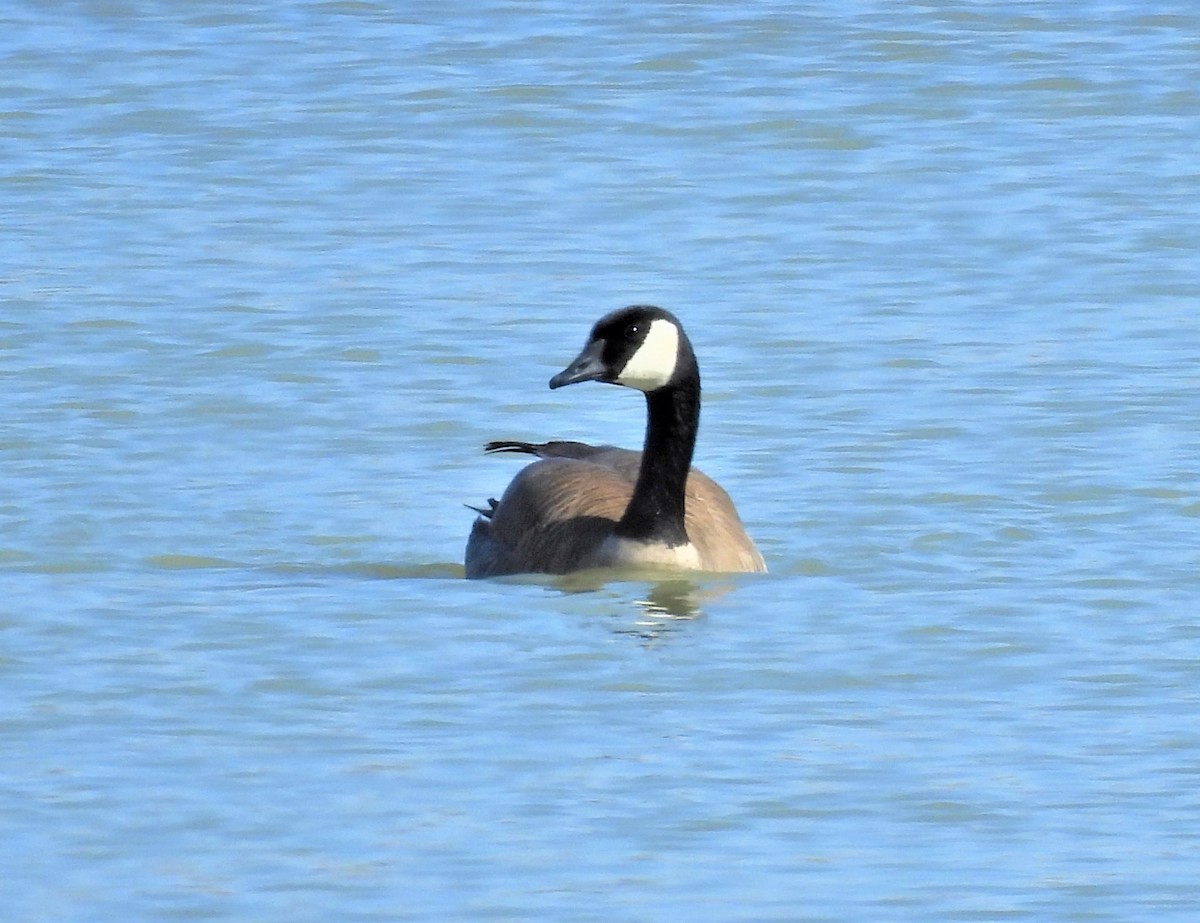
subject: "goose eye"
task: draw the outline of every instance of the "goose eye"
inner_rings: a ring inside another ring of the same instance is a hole
[[[635,340],[641,331],[640,325],[636,323],[631,323],[625,328],[624,335],[627,340]]]

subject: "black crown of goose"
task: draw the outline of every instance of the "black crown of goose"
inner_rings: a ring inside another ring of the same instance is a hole
[[[593,380],[643,389],[646,396],[648,419],[641,467],[632,498],[614,533],[618,536],[641,541],[659,541],[673,546],[686,544],[689,539],[685,527],[685,492],[699,424],[701,389],[699,370],[694,351],[678,319],[671,312],[653,306],[635,305],[610,313],[597,322],[584,349],[568,367],[552,378],[548,385],[553,389],[580,382]],[[620,380],[646,344],[656,324],[669,324],[674,332],[673,369],[663,369],[664,380],[650,388]]]

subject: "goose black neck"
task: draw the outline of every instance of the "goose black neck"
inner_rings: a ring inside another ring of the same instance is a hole
[[[645,542],[662,542],[670,546],[684,545],[689,541],[685,526],[685,501],[687,477],[690,470],[698,428],[700,408],[700,382],[698,373],[693,373],[679,382],[646,394],[648,416],[646,435],[638,478],[631,500],[615,531],[618,536]]]

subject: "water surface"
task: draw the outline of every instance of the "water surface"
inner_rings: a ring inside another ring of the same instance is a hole
[[[994,5],[607,4],[20,4],[1,12],[0,361],[5,408],[0,436],[0,742],[0,890],[12,920],[1090,920],[1190,920],[1197,904],[1200,452],[1197,191],[1200,18],[1189,3],[1044,3]],[[772,572],[761,579],[464,582],[460,570],[473,504],[500,492],[517,465],[479,452],[486,439],[583,439],[637,445],[644,420],[638,395],[595,386],[547,391],[598,315],[628,302],[662,303],[684,318],[700,355],[707,395],[696,462],[730,489]]]

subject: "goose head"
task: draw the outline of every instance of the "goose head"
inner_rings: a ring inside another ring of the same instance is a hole
[[[648,393],[673,386],[690,377],[698,377],[694,353],[678,319],[665,309],[646,305],[636,305],[617,310],[600,319],[595,325],[583,350],[564,370],[550,379],[549,388],[554,389],[584,381],[598,381],[629,387]]]

